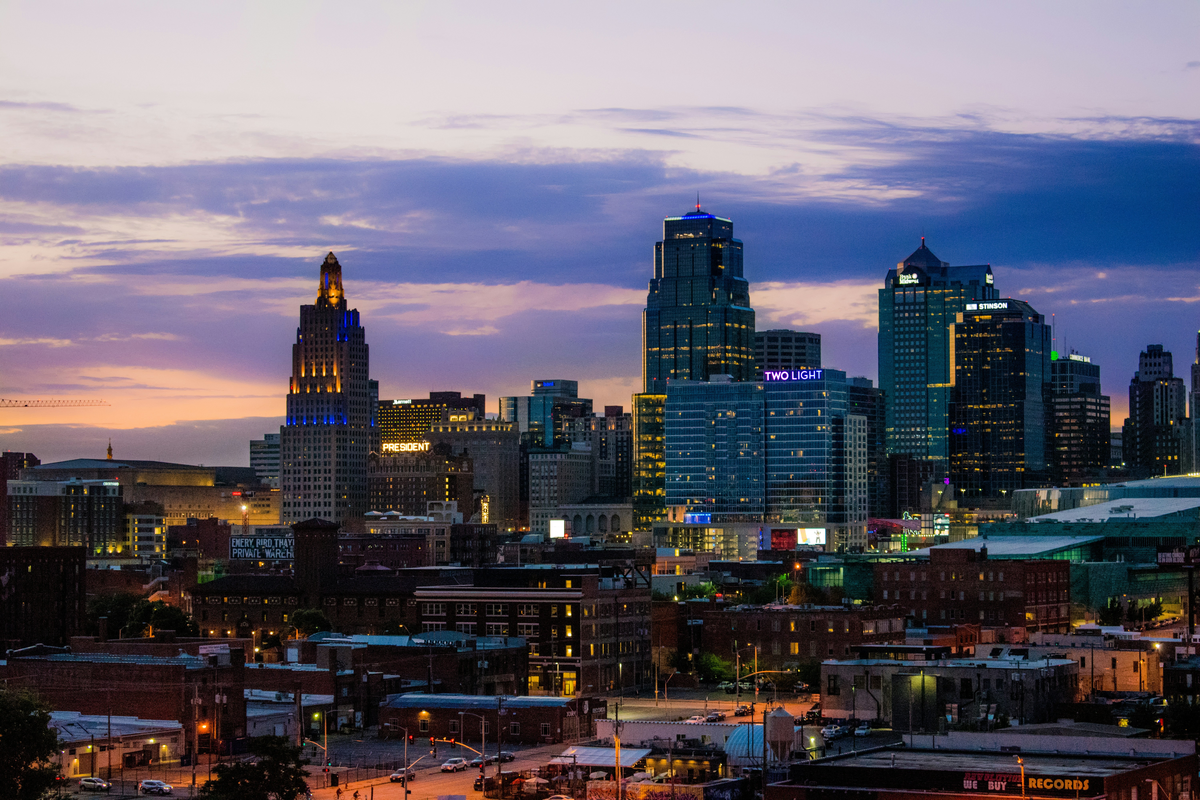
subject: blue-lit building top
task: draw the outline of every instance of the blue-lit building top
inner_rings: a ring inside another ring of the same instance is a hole
[[[763,382],[669,381],[665,412],[666,470],[666,506],[692,514],[710,514],[712,523],[759,522],[768,527],[825,529],[827,542],[834,549],[865,545],[867,501],[866,419],[848,412],[846,373],[834,369],[766,371]]]
[[[743,244],[733,237],[731,220],[702,212],[698,205],[696,212],[664,219],[663,240],[655,244],[653,279],[649,282],[647,304],[643,314],[643,373],[645,394],[663,394],[669,379],[705,381],[712,375],[730,374],[736,382],[754,379],[754,313],[750,305],[748,282],[743,275]]]
[[[531,394],[527,396],[503,397],[499,398],[499,417],[501,421],[515,423],[525,442],[531,446],[542,447],[569,446],[567,428],[570,420],[590,417],[593,412],[593,400],[578,397],[578,381],[561,379],[542,379],[531,381]]]
[[[341,282],[341,267],[333,253],[329,253],[322,266],[316,303],[300,307],[300,321],[292,351],[292,367],[285,422],[280,432],[281,521],[287,523],[316,517],[336,521],[366,513],[368,502],[366,469],[369,453],[377,447],[378,430],[376,424],[378,385],[369,378],[369,351],[358,310],[348,309]]]

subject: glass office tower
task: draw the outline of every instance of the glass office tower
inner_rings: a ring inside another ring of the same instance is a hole
[[[750,305],[748,283],[743,276],[743,243],[732,236],[732,221],[701,212],[698,204],[696,212],[664,219],[663,240],[655,244],[654,278],[650,281],[646,308],[643,314],[643,385],[646,394],[664,394],[668,378],[703,381],[713,375],[728,374],[737,382],[754,379],[754,312]]]
[[[1051,331],[1041,315],[1023,301],[1009,299],[968,304],[952,328],[954,389],[951,416],[950,478],[959,494],[960,504],[971,506],[977,501],[1011,498],[1013,491],[1040,485],[1046,476],[1047,407],[1051,376],[1050,361]]]
[[[879,291],[879,380],[886,399],[887,452],[940,462],[944,466],[949,461],[948,412],[952,383],[950,326],[968,303],[998,298],[990,265],[953,267],[937,258],[926,246],[923,237],[920,247],[887,274],[884,287]]]

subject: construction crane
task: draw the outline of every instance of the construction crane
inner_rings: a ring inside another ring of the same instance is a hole
[[[102,400],[17,400],[0,398],[0,408],[50,408],[73,407],[104,406],[110,405]]]

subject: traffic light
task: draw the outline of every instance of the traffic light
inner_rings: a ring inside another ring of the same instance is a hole
[[[431,736],[430,739],[430,745],[433,746],[435,745],[435,738]]]
[[[452,747],[457,748],[457,744],[455,738],[450,738],[450,743]]]
[[[408,743],[413,745],[414,741],[414,737],[411,733],[408,736]]]

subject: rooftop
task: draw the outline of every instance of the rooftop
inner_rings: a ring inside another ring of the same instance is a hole
[[[114,739],[124,737],[179,733],[182,729],[181,723],[173,720],[157,720],[126,716],[87,715],[74,711],[51,711],[50,727],[55,730],[62,745],[94,740],[98,742],[107,741],[110,734]]]
[[[390,696],[385,704],[388,708],[425,708],[450,709],[496,709],[498,698],[486,696],[451,694],[408,693]],[[504,708],[545,708],[564,707],[575,700],[570,697],[535,696],[504,696],[503,701]]]
[[[1030,517],[1030,522],[1103,522],[1113,518],[1126,519],[1149,518],[1177,515],[1187,515],[1191,518],[1195,518],[1200,507],[1200,497],[1186,497],[1182,498],[1166,497],[1126,497],[1112,501]]]
[[[937,668],[955,668],[1017,670],[1076,665],[1075,661],[1071,659],[1053,657],[1032,659],[1021,657],[1009,657],[1005,658],[980,658],[944,659],[931,661],[921,660],[908,661],[900,659],[828,659],[821,663],[829,665],[848,666],[908,668],[927,671]]]
[[[1006,536],[991,533],[986,537],[978,537],[937,545],[903,554],[910,557],[928,557],[932,549],[947,550],[969,549],[979,552],[986,545],[990,558],[1038,558],[1061,551],[1068,550],[1103,541],[1104,536]]]
[[[961,773],[965,771],[998,773],[1003,775],[1014,774],[1019,786],[1020,770],[1013,753],[968,752],[947,750],[912,750],[897,748],[887,748],[814,762],[797,771],[801,776],[809,769],[818,770],[822,767],[851,767],[865,777],[863,785],[869,785],[869,774],[877,770],[886,772],[894,770]],[[1111,756],[1088,757],[1076,754],[1066,755],[1035,753],[1022,753],[1026,775],[1061,777],[1063,776],[1103,778],[1123,773],[1157,759],[1153,756],[1141,756],[1134,758]]]

